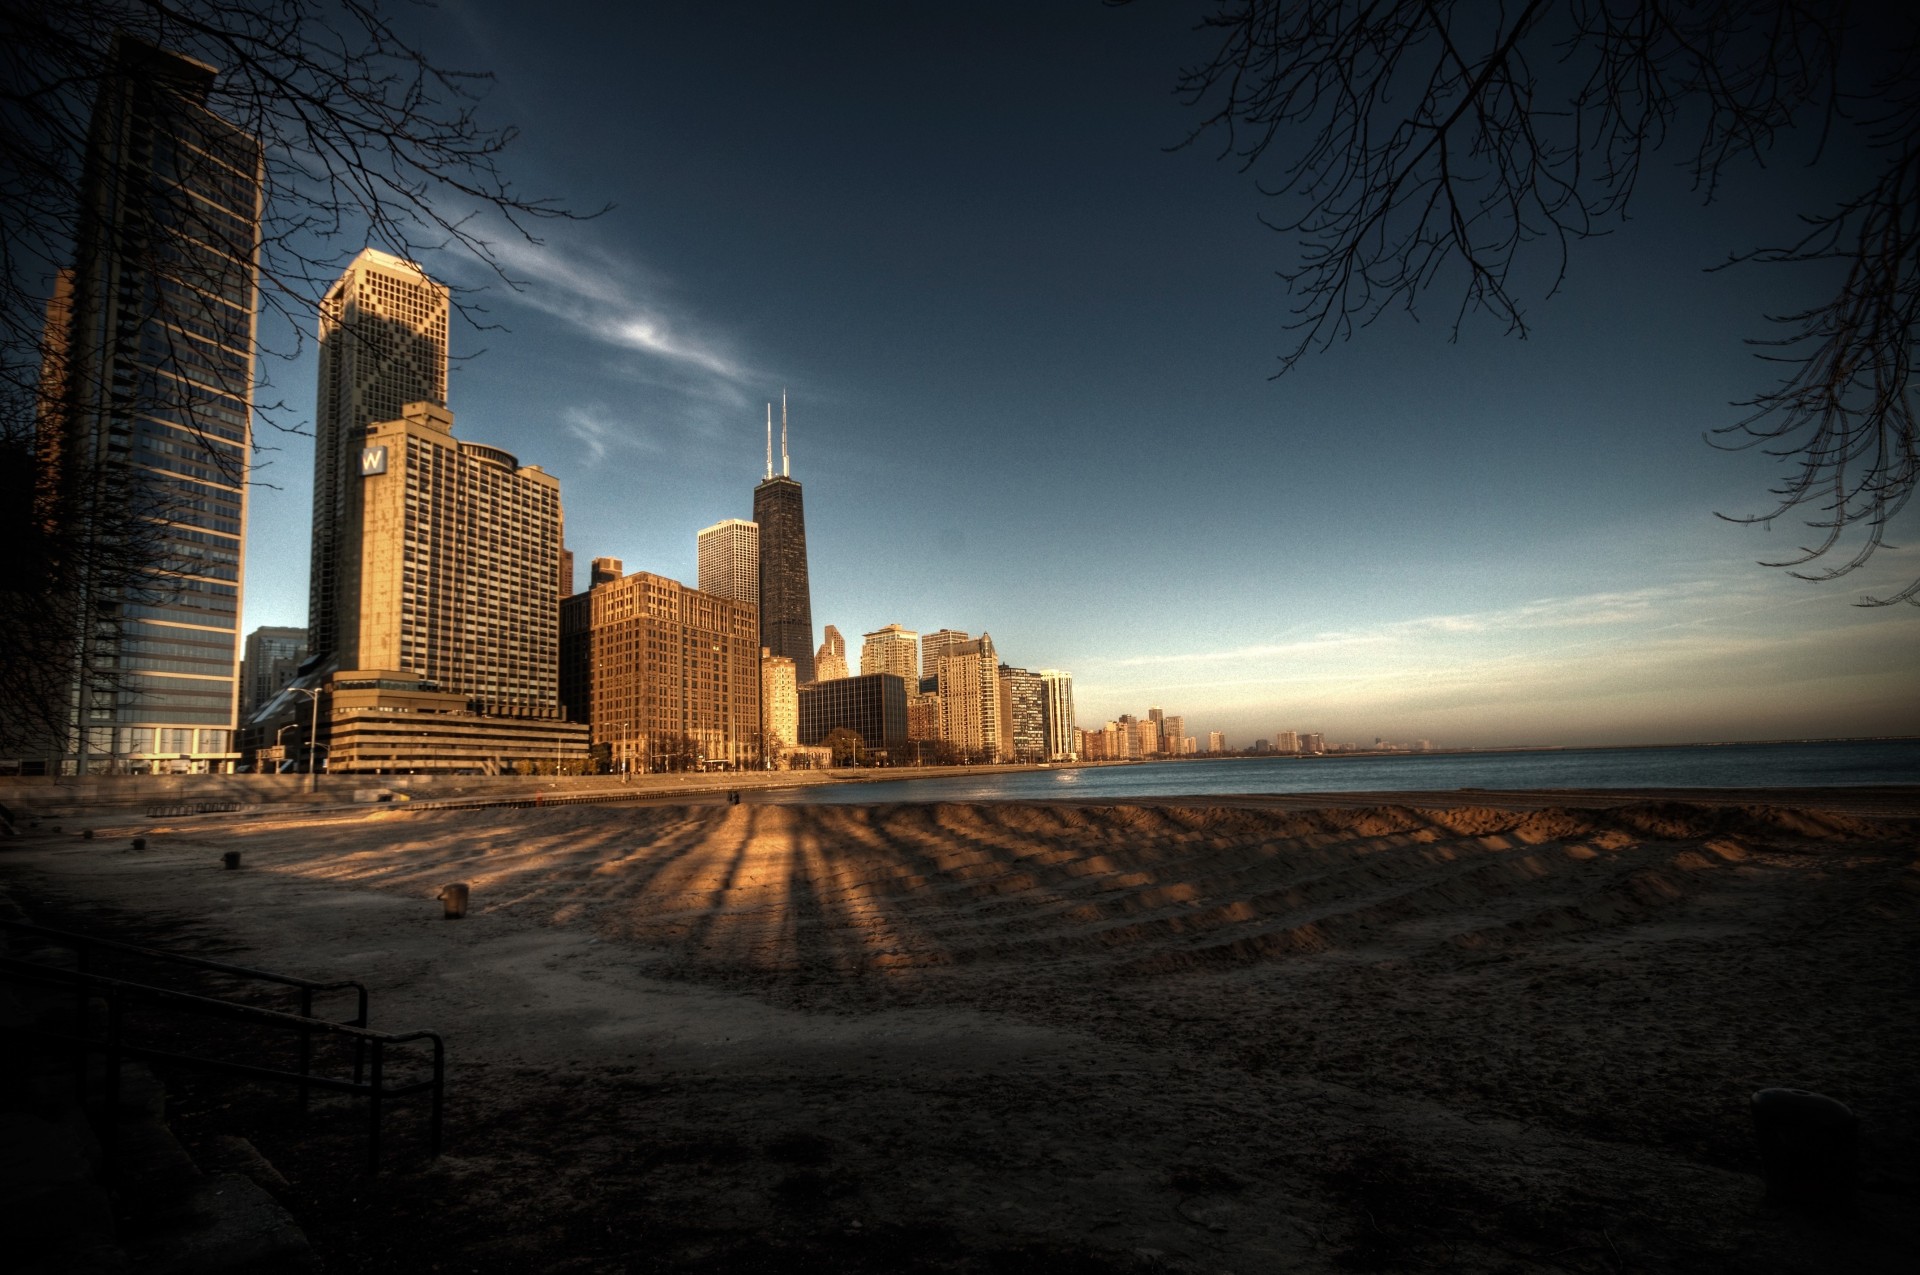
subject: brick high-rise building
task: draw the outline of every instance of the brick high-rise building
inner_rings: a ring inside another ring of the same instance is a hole
[[[760,541],[758,524],[744,519],[727,519],[701,530],[697,537],[698,563],[698,588],[702,592],[759,606]]]
[[[761,761],[762,720],[761,713],[762,664],[757,610],[749,604],[696,590],[652,573],[636,572],[598,585],[569,601],[569,609],[585,618],[569,622],[569,664],[584,665],[584,680],[590,688],[592,744],[606,748],[616,769],[630,763],[635,770],[685,769],[699,763],[757,767]]]
[[[243,553],[250,451],[263,156],[258,140],[207,108],[217,68],[117,34],[92,107],[73,234],[75,266],[60,273],[47,313],[36,453],[42,465],[35,512],[65,546],[77,603],[72,662],[60,670],[63,727],[47,748],[75,770],[228,770],[234,765]],[[150,558],[130,575],[111,569],[112,545],[140,541]]]
[[[370,426],[401,419],[408,404],[423,403],[442,408],[447,404],[449,292],[415,264],[372,248],[360,253],[322,300],[320,311],[318,394],[316,408],[308,646],[314,653],[334,656],[337,668],[359,668],[342,651],[363,604],[358,546],[345,544],[345,538],[357,536],[361,521],[360,500],[366,491],[361,466]],[[548,577],[557,591],[559,569],[557,544]]]

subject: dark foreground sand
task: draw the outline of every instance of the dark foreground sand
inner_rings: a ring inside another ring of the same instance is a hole
[[[186,1138],[248,1135],[288,1180],[280,1194],[334,1270],[1118,1270],[1907,1271],[1920,1240],[1920,804],[1911,793],[1882,798],[1871,815],[1777,805],[1504,801],[1468,806],[1342,803],[1214,806],[721,806],[372,813],[273,825],[173,825],[135,853],[122,835],[19,842],[0,856],[0,884],[57,919],[159,937],[269,968],[367,981],[380,1027],[439,1029],[453,1062],[448,1154],[431,1166],[411,1155],[402,1119],[395,1171],[372,1185],[353,1175],[359,1125],[347,1107],[292,1118],[284,1101],[183,1084],[175,1122]],[[1855,1217],[1826,1224],[1765,1207],[1745,1104],[1753,1089],[1785,1083],[1835,1095],[1861,1114],[1865,1185]],[[446,923],[433,896],[453,879],[473,884],[473,916]],[[244,852],[243,872],[215,866],[227,849]]]

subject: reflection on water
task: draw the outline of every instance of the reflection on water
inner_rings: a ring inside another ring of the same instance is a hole
[[[764,799],[803,803],[843,803],[1082,799],[1368,791],[1446,791],[1462,789],[1709,788],[1829,787],[1920,783],[1920,740],[1570,750],[1544,752],[1362,758],[1252,758],[1061,769],[903,781],[830,785],[768,793]]]

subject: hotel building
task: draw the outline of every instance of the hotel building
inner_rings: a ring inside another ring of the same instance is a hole
[[[757,610],[749,604],[700,591],[651,573],[637,572],[602,582],[566,601],[567,663],[577,670],[569,685],[586,687],[586,708],[595,748],[605,747],[614,766],[643,770],[685,769],[695,765],[759,766],[762,747],[760,629]]]
[[[560,699],[560,580],[562,512],[558,480],[495,446],[456,439],[452,413],[431,402],[405,404],[401,418],[370,423],[362,437],[354,524],[336,529],[333,545],[337,565],[359,602],[355,613],[335,616],[334,667],[328,691],[329,771],[499,769],[509,763],[577,765],[586,759],[585,726],[567,721]]]
[[[47,741],[62,770],[230,770],[240,755],[235,749],[243,547],[250,448],[263,156],[257,139],[207,109],[217,68],[118,34],[92,110],[81,181],[73,270],[62,273],[49,306],[36,449],[42,465],[39,512],[73,555],[66,566],[79,618],[65,680],[65,738]],[[93,547],[118,543],[136,536],[151,549],[151,562],[133,576],[100,571]]]

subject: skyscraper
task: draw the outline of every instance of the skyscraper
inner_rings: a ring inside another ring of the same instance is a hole
[[[894,622],[879,630],[865,634],[860,659],[861,674],[888,673],[901,677],[910,697],[917,693],[920,674],[918,634]]]
[[[1162,735],[1163,750],[1168,756],[1183,756],[1188,752],[1184,730],[1184,717],[1179,715],[1164,716],[1162,723],[1163,737]]]
[[[76,768],[193,770],[230,769],[234,759],[240,603],[252,395],[263,153],[256,139],[206,109],[216,68],[120,34],[92,112],[75,228],[76,264],[49,307],[47,406],[39,422],[45,515],[74,550],[71,585],[86,623],[75,636],[68,700]],[[134,538],[147,545],[151,558],[132,573],[98,571],[102,558],[85,550]]]
[[[240,714],[245,717],[292,681],[299,665],[307,656],[306,629],[290,627],[261,627],[248,634],[244,646]]]
[[[754,489],[753,516],[760,529],[760,556],[759,579],[761,645],[794,661],[798,682],[803,685],[816,680],[804,515],[801,485],[789,477],[784,396],[781,433],[781,473],[775,476],[772,465],[771,416],[769,407],[767,477]]]
[[[959,649],[971,640],[966,632],[949,629],[944,629],[925,635],[920,639],[921,647],[920,665],[923,677],[935,677],[937,663],[940,658]]]
[[[359,254],[323,299],[320,309],[318,390],[316,406],[308,649],[342,659],[341,646],[362,605],[358,557],[342,548],[342,539],[359,528],[363,487],[360,465],[368,428],[376,422],[399,420],[407,403],[426,403],[444,408],[447,399],[449,292],[415,264],[370,248]]]
[[[489,716],[559,718],[559,569],[562,511],[558,479],[494,446],[456,439],[452,413],[431,403],[412,403],[400,419],[369,425],[357,463],[360,519],[337,536],[336,549],[356,581],[358,608],[338,618],[335,652],[340,670],[406,671],[465,696]]]
[[[948,642],[933,664],[940,707],[941,739],[966,755],[984,756],[987,760],[1005,760],[1001,727],[1001,698],[997,656],[990,635],[983,633],[980,638],[957,643]]]
[[[760,567],[759,527],[755,522],[741,519],[727,519],[701,530],[697,537],[698,565],[698,591],[749,603],[758,607],[760,599],[759,575]]]
[[[1047,669],[1038,673],[1043,686],[1043,719],[1048,761],[1075,760],[1078,754],[1071,674],[1059,670]]]
[[[1015,668],[1002,664],[999,669],[1002,692],[1002,736],[1008,751],[1003,759],[1026,763],[1048,761],[1049,755],[1045,725],[1045,685],[1042,676],[1023,668]]]
[[[824,640],[816,655],[816,681],[823,681],[844,679],[850,675],[846,659],[844,639],[835,626],[828,624],[824,630]]]

